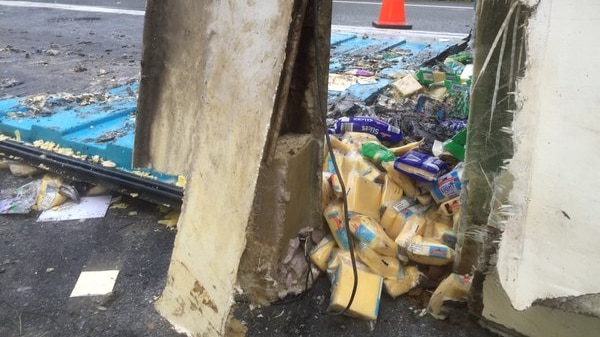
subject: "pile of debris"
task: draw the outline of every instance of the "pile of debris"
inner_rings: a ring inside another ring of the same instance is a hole
[[[441,303],[447,299],[465,301],[472,278],[451,273],[457,239],[455,230],[460,219],[462,175],[472,69],[470,53],[462,53],[449,57],[442,63],[400,76],[368,101],[358,101],[348,95],[330,100],[328,130],[331,147],[323,164],[322,184],[323,216],[331,232],[310,253],[311,262],[328,275],[332,285],[329,310],[347,314],[369,320],[377,319],[382,290],[394,298],[411,291],[422,295],[423,289],[436,291],[426,295],[428,304],[423,313],[430,313],[437,318],[445,318]],[[354,71],[351,76],[368,78],[355,81],[367,83],[372,71]]]

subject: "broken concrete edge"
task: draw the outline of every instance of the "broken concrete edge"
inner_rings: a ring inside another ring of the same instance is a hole
[[[298,294],[306,290],[304,273],[308,271],[308,265],[299,272],[293,262],[285,260],[290,240],[297,240],[301,228],[318,228],[322,223],[319,210],[320,178],[311,170],[306,169],[320,167],[320,145],[310,134],[296,135],[289,134],[279,137],[274,158],[270,166],[263,164],[261,167],[246,236],[246,247],[240,261],[238,272],[238,281],[245,294],[253,303],[266,304],[277,300],[289,294]],[[305,264],[303,251],[301,264]]]
[[[492,221],[491,209],[502,204],[502,196],[493,194],[506,186],[499,183],[497,179],[504,161],[512,156],[512,137],[504,131],[511,125],[516,102],[514,95],[509,95],[509,88],[514,88],[525,63],[525,55],[519,58],[517,66],[510,64],[515,61],[511,56],[512,48],[503,49],[504,54],[500,56],[499,33],[504,25],[507,30],[505,34],[518,37],[517,42],[525,41],[526,31],[527,15],[522,15],[516,27],[514,11],[510,7],[519,1],[511,2],[487,2],[477,7],[476,20],[474,67],[474,74],[470,107],[470,111],[477,111],[469,117],[465,158],[465,168],[463,176],[464,186],[461,197],[464,206],[461,210],[461,220],[457,228],[459,253],[455,263],[455,271],[460,274],[472,273],[474,275],[469,304],[470,311],[477,316],[481,317],[483,310],[483,284],[488,272],[490,262],[494,257],[498,247],[495,243],[501,237],[501,230],[491,229],[499,224]],[[510,69],[499,74],[501,83],[510,83],[502,88],[497,87],[497,70],[499,62],[504,69]],[[496,107],[496,102],[504,103]]]
[[[574,296],[559,296],[535,300],[521,312],[514,309],[500,281],[497,264],[500,240],[514,240],[513,253],[524,250],[523,243],[514,231],[505,232],[509,218],[515,221],[515,215],[526,212],[527,205],[512,205],[510,195],[518,181],[507,168],[507,163],[514,161],[513,138],[512,129],[515,115],[522,109],[523,97],[518,95],[519,83],[527,70],[525,66],[529,51],[527,46],[530,18],[537,12],[539,3],[513,1],[512,3],[490,2],[479,8],[477,21],[484,21],[486,25],[477,25],[475,75],[487,66],[483,75],[476,79],[471,102],[471,110],[479,112],[469,119],[469,130],[478,132],[469,132],[465,174],[466,185],[462,197],[466,202],[459,230],[459,244],[463,250],[454,268],[459,272],[473,272],[474,278],[469,307],[472,313],[484,319],[484,325],[488,323],[508,333],[515,333],[511,328],[528,335],[546,335],[550,332],[563,331],[562,335],[584,335],[588,332],[597,330],[598,320],[599,294],[589,294]],[[508,39],[505,43],[499,37],[504,23]],[[498,88],[498,75],[501,83],[507,83],[503,88]],[[505,102],[495,109],[490,109],[497,102]],[[504,56],[499,57],[497,50],[505,50]],[[504,316],[499,320],[497,312],[501,312]],[[499,72],[498,62],[504,71]],[[505,300],[499,300],[497,296],[503,296]]]

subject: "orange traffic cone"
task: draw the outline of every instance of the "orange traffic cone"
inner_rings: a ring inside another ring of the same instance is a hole
[[[379,28],[404,29],[412,29],[412,25],[406,24],[405,12],[405,8],[404,0],[383,0],[379,17],[378,21],[373,21],[373,26]]]

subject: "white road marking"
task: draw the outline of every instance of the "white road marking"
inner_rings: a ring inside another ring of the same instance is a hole
[[[472,6],[457,6],[435,5],[413,4],[406,4],[405,2],[405,7],[431,8],[445,9],[462,10],[473,10]],[[334,0],[333,3],[355,4],[368,5],[375,5],[379,6],[382,4],[379,2],[372,2],[356,1],[352,1]]]
[[[54,9],[87,12],[118,14],[141,16],[145,16],[145,11],[137,10],[131,10],[97,6],[72,5],[68,4],[48,3],[37,2],[23,1],[0,1],[0,6],[18,7],[31,8],[41,8]]]
[[[468,34],[464,33],[440,32],[430,31],[408,30],[384,29],[380,29],[366,26],[362,27],[354,26],[336,25],[332,25],[332,30],[339,33],[362,34],[371,34],[375,36],[414,37],[418,37],[432,39],[449,39],[455,40],[467,38]]]

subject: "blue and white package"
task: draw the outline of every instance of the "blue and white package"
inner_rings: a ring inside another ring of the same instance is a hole
[[[462,188],[462,184],[461,179],[463,168],[463,164],[459,163],[453,170],[446,174],[438,178],[432,185],[431,195],[438,204],[442,202],[459,196]]]
[[[436,157],[412,150],[404,155],[397,158],[394,163],[394,168],[399,171],[415,179],[422,181],[427,181],[431,182],[436,180],[441,175],[449,171],[446,163]]]
[[[342,134],[345,132],[359,132],[372,134],[382,141],[387,141],[395,143],[399,142],[403,139],[403,135],[400,129],[380,120],[369,117],[342,117],[335,122],[335,134]]]

